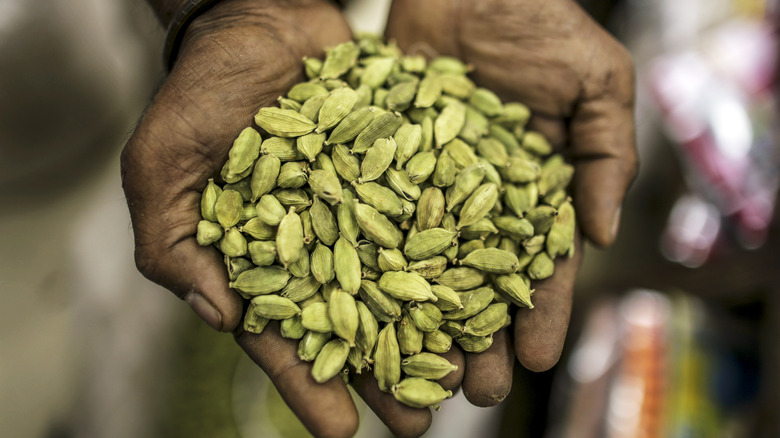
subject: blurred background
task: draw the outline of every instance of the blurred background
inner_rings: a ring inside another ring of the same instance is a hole
[[[444,403],[427,437],[780,437],[780,238],[776,208],[780,144],[777,103],[777,4],[768,0],[583,0],[581,4],[631,50],[637,69],[637,131],[642,170],[627,199],[618,243],[607,250],[588,248],[577,286],[569,340],[560,363],[547,373],[531,373],[518,368],[511,397],[492,409],[473,408],[459,395]],[[162,31],[146,3],[135,0],[0,0],[0,217],[0,289],[0,429],[6,437],[289,437],[308,436],[259,369],[237,349],[231,337],[213,332],[170,293],[144,279],[135,269],[129,216],[119,181],[119,152],[164,74],[161,61]],[[351,2],[346,9],[356,30],[381,31],[390,0]],[[361,437],[383,436],[388,433],[368,409],[361,407]]]

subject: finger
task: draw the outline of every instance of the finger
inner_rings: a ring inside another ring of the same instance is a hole
[[[412,0],[394,0],[389,11],[385,34],[388,39],[394,40],[405,53],[410,54],[427,56],[431,58],[440,55],[450,55],[457,56],[459,52],[457,40],[454,36],[458,34],[456,29],[458,17],[457,12],[457,3],[446,0],[430,0],[423,2]]]
[[[453,347],[447,352],[439,355],[447,359],[452,364],[458,367],[458,368],[437,381],[441,385],[443,389],[448,390],[456,391],[459,386],[460,386],[463,379],[466,368],[466,363],[464,353],[453,343]]]
[[[136,249],[135,260],[139,271],[149,279],[167,288],[189,304],[198,316],[215,329],[223,331],[232,331],[240,321],[242,306],[241,298],[227,286],[228,282],[226,271],[222,259],[213,247],[200,247],[195,239],[197,224],[200,217],[199,206],[199,195],[194,176],[183,176],[174,184],[171,173],[181,168],[171,150],[163,155],[136,136],[123,151],[121,163],[123,184],[132,222]]]
[[[392,394],[386,393],[380,390],[377,382],[372,373],[362,373],[355,376],[351,384],[356,391],[371,409],[390,430],[396,437],[419,437],[430,427],[432,419],[430,408],[412,408],[397,401]]]
[[[506,329],[502,329],[493,334],[493,343],[488,349],[481,353],[465,353],[466,368],[462,386],[466,398],[474,405],[482,407],[490,407],[498,404],[506,398],[511,391],[513,366],[515,358],[511,341]]]
[[[529,370],[539,372],[548,370],[558,362],[562,351],[571,313],[573,288],[582,253],[581,239],[577,238],[575,253],[572,257],[560,257],[555,260],[555,270],[553,276],[544,280],[533,283],[535,290],[533,297],[534,309],[519,309],[515,315],[514,328],[515,339],[514,344],[517,357],[521,364]]]
[[[236,338],[237,342],[253,361],[258,364],[269,377],[287,404],[312,434],[319,437],[351,437],[356,433],[359,423],[358,414],[349,392],[342,379],[337,376],[321,384],[316,382],[311,374],[312,364],[300,360],[297,355],[297,341],[281,337],[277,322],[272,322],[259,334],[241,331]]]
[[[583,97],[576,107],[570,125],[571,150],[575,167],[574,184],[575,194],[574,201],[584,235],[599,246],[607,246],[613,242],[618,231],[621,207],[625,195],[636,176],[638,163],[635,141],[634,116],[634,94],[633,67],[627,54],[617,48],[612,48],[616,53],[602,57],[609,65],[599,67],[602,73],[592,78],[586,83]]]

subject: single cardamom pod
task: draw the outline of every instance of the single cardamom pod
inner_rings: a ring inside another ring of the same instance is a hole
[[[389,138],[380,138],[375,141],[372,147],[365,152],[364,158],[361,164],[361,177],[358,182],[364,182],[373,181],[379,178],[392,163],[397,147],[395,140],[391,137]]]
[[[448,265],[448,259],[444,256],[435,256],[430,258],[422,260],[414,260],[410,262],[404,270],[408,272],[415,273],[430,281],[440,276],[446,269]],[[444,251],[446,254],[447,250]]]
[[[468,73],[472,70],[471,66],[465,64],[457,58],[448,56],[439,56],[430,61],[428,67],[428,71],[430,71],[444,74],[448,73],[451,74],[464,75]]]
[[[269,319],[282,320],[297,315],[301,315],[301,309],[292,301],[286,298],[272,294],[268,294],[266,295],[259,295],[253,298],[252,301],[256,306],[254,311],[261,316]]]
[[[300,214],[303,231],[303,242],[305,246],[316,240],[316,236],[313,229],[312,220],[310,210],[303,210]]]
[[[426,352],[412,355],[403,359],[401,363],[401,368],[406,375],[413,377],[419,377],[431,380],[438,380],[444,377],[453,371],[457,370],[458,366],[450,363],[447,359],[436,354]]]
[[[270,155],[262,155],[256,162],[250,178],[250,185],[252,194],[251,201],[256,202],[261,196],[266,194],[276,187],[276,183],[281,167],[281,161],[276,156]]]
[[[421,195],[421,188],[416,184],[411,182],[407,173],[405,170],[400,170],[389,168],[385,172],[385,181],[390,188],[400,196],[409,201],[416,201]]]
[[[286,209],[293,208],[297,211],[302,211],[312,203],[304,189],[274,189],[271,193]]]
[[[521,127],[525,125],[529,119],[531,114],[530,110],[525,104],[513,102],[504,104],[502,113],[495,118],[494,122],[508,128]]]
[[[524,248],[526,253],[534,255],[542,251],[545,247],[546,236],[542,234],[531,237],[523,241],[522,244]]]
[[[471,267],[486,272],[496,274],[507,274],[516,272],[519,268],[519,262],[516,255],[510,252],[495,248],[487,248],[485,249],[478,249],[471,252],[464,258],[460,260],[459,264],[465,266]]]
[[[222,189],[214,183],[213,178],[210,178],[201,196],[201,215],[203,219],[212,222],[217,222],[218,220],[216,216],[215,209],[216,203],[219,197],[222,193]]]
[[[429,187],[423,191],[418,201],[418,206],[416,212],[418,230],[423,231],[435,228],[439,226],[444,215],[445,211],[445,197],[443,193],[439,188],[433,187]]]
[[[391,391],[396,399],[403,404],[416,408],[426,408],[430,406],[435,405],[452,396],[452,391],[443,389],[438,383],[417,377],[408,377],[392,387]]]
[[[457,339],[463,335],[463,331],[464,327],[460,321],[452,320],[446,320],[441,324],[440,330],[449,335],[453,339]]]
[[[533,259],[527,268],[528,276],[533,280],[541,280],[552,276],[554,272],[554,263],[550,257],[546,252],[542,252],[535,255]]]
[[[295,138],[270,137],[262,143],[261,150],[265,155],[273,155],[283,162],[296,161],[301,161],[305,159],[304,155],[298,151]]]
[[[357,181],[361,174],[360,167],[360,162],[358,158],[352,154],[346,146],[337,143],[333,148],[331,157],[333,162],[334,167],[341,178],[348,182]]]
[[[217,199],[214,209],[215,215],[217,220],[222,227],[226,229],[235,226],[239,222],[243,208],[243,199],[239,192],[232,190],[223,190]]]
[[[300,111],[299,109],[300,114],[315,123],[317,123],[320,110],[325,101],[329,96],[328,94],[322,94],[320,95],[314,96],[306,100],[302,105]]]
[[[442,87],[443,92],[451,96],[461,99],[468,99],[475,89],[476,87],[474,83],[466,76],[462,74],[448,73],[444,73],[438,76]]]
[[[446,312],[464,308],[460,297],[453,289],[443,285],[436,284],[431,286],[432,293],[438,298],[436,305],[440,310]]]
[[[332,79],[337,78],[346,72],[356,64],[360,50],[354,42],[350,41],[339,44],[328,51],[319,75],[320,79]]]
[[[204,246],[210,245],[219,240],[223,235],[223,229],[219,224],[205,220],[200,220],[197,226],[196,239],[199,245]]]
[[[312,368],[312,377],[319,383],[323,383],[338,375],[346,363],[350,348],[346,341],[339,339],[333,339],[324,345],[315,359]]]
[[[241,232],[236,228],[226,228],[221,240],[220,238],[216,243],[221,252],[230,257],[243,257],[248,251],[247,241]]]
[[[348,87],[342,87],[332,91],[321,107],[319,114],[316,132],[321,133],[334,127],[346,117],[351,112],[359,97],[356,91]]]
[[[368,126],[355,138],[353,147],[350,151],[354,154],[361,154],[366,152],[374,143],[377,139],[391,137],[401,125],[403,122],[403,118],[399,113],[393,112],[388,112],[380,115],[376,115]]]
[[[397,339],[400,351],[402,354],[407,355],[416,354],[421,352],[423,347],[423,333],[415,324],[406,310],[403,310],[402,317],[398,323],[397,332]]]
[[[358,292],[361,282],[361,263],[355,248],[342,236],[336,242],[334,246],[334,270],[336,278],[343,289],[347,292],[354,295]]]
[[[362,183],[353,183],[356,192],[361,201],[373,207],[379,212],[388,216],[393,217],[400,216],[403,212],[403,205],[401,201],[392,190],[374,182],[366,182]]]
[[[296,142],[296,147],[299,152],[307,158],[310,162],[314,162],[322,150],[323,148],[323,144],[326,138],[326,134],[322,133],[310,133],[298,138]]]
[[[536,207],[539,197],[538,186],[534,182],[530,183],[517,185],[509,184],[504,185],[504,192],[503,201],[518,217],[522,217],[531,209]]]
[[[422,127],[417,124],[413,124],[405,123],[399,127],[393,137],[397,146],[395,153],[396,169],[400,170],[409,159],[416,154],[420,146],[422,138]]]
[[[384,292],[395,298],[406,301],[437,301],[438,298],[431,292],[431,286],[424,278],[417,274],[408,272],[396,271],[388,271],[383,274],[378,283],[379,288]]]
[[[534,291],[530,289],[523,279],[518,274],[509,274],[507,275],[500,275],[493,278],[493,284],[498,292],[509,299],[511,302],[520,307],[527,307],[532,309],[534,307],[531,301],[531,297]]]
[[[400,361],[401,363],[400,351],[397,339],[395,327],[393,323],[389,323],[379,332],[374,357],[374,376],[377,380],[378,385],[381,390],[387,392],[400,381],[401,375]]]
[[[379,248],[377,259],[378,268],[383,272],[390,271],[399,271],[404,270],[408,263],[401,251],[397,249],[389,249]]]
[[[452,184],[447,190],[445,194],[446,204],[448,213],[457,205],[466,200],[481,184],[485,175],[485,167],[483,163],[476,162],[464,168],[456,175]]]
[[[373,270],[379,270],[378,259],[378,252],[379,246],[370,241],[364,240],[360,240],[356,249],[357,253],[360,260],[361,264]]]
[[[383,85],[389,76],[397,61],[393,58],[389,57],[384,57],[379,59],[378,59],[366,66],[360,79],[361,85],[366,85],[372,89],[375,89]]]
[[[441,96],[443,89],[442,84],[439,79],[438,75],[432,74],[423,78],[420,82],[418,91],[414,103],[414,108],[427,108],[432,106]]]
[[[437,160],[433,151],[429,151],[425,152],[419,152],[412,157],[407,163],[405,169],[409,177],[410,182],[414,184],[422,184],[434,172]]]
[[[382,292],[374,281],[362,280],[359,292],[360,298],[379,321],[384,322],[391,322],[397,320],[401,315],[401,309],[397,302],[391,297]]]
[[[311,273],[319,283],[324,284],[331,282],[335,278],[333,253],[332,253],[331,249],[319,242],[317,242],[316,246],[313,252],[312,252],[310,265]]]
[[[516,137],[504,127],[493,122],[489,127],[489,135],[502,143],[510,156],[517,156],[521,146]]]
[[[507,164],[499,169],[502,177],[508,181],[514,183],[528,183],[538,180],[541,171],[538,163],[533,160],[515,156],[507,158]]]
[[[312,297],[320,288],[321,285],[313,276],[309,275],[308,276],[292,278],[281,291],[280,295],[291,300],[292,301],[298,303]]]
[[[467,320],[464,325],[464,334],[476,336],[488,336],[501,328],[505,322],[508,310],[507,304],[503,303],[490,304],[485,310]]]
[[[423,332],[430,332],[438,329],[439,326],[442,321],[442,312],[432,303],[425,302],[421,303],[417,303],[409,308],[409,314],[416,327]]]
[[[358,311],[359,321],[357,332],[355,338],[356,345],[362,353],[364,359],[372,361],[371,356],[378,337],[379,328],[377,320],[371,311],[363,301],[356,301],[356,306]]]
[[[481,353],[488,349],[492,345],[493,341],[493,337],[492,335],[480,337],[481,336],[464,335],[456,339],[456,341],[461,348],[465,351],[471,353]]]
[[[319,353],[327,342],[329,341],[331,337],[330,333],[320,333],[312,331],[308,331],[301,340],[298,345],[298,355],[301,360],[309,362],[314,361]]]
[[[318,77],[323,65],[323,61],[319,58],[315,58],[303,57],[303,62],[306,75],[308,79],[313,79]]]
[[[471,145],[477,145],[483,137],[489,133],[489,121],[482,113],[475,109],[470,105],[466,105],[466,113],[465,122],[461,130],[458,135],[458,137]]]
[[[317,127],[314,123],[296,111],[271,107],[265,107],[260,109],[254,118],[256,124],[269,133],[276,136],[283,137],[296,137],[301,136],[313,131]]]
[[[544,234],[548,232],[554,223],[558,212],[554,207],[546,205],[538,205],[538,206],[528,211],[525,217],[533,226],[534,230],[534,234]]]
[[[357,246],[357,241],[360,231],[355,215],[354,208],[355,202],[353,192],[345,188],[342,191],[343,202],[337,206],[337,221],[340,232],[353,246]]]
[[[534,233],[534,228],[530,221],[524,218],[519,218],[511,216],[501,216],[499,217],[494,217],[492,220],[496,227],[499,229],[500,233],[516,240],[521,241],[531,237]]]
[[[459,217],[458,229],[474,223],[485,216],[491,209],[498,199],[498,187],[492,183],[486,183],[477,188],[465,201]]]
[[[422,137],[420,146],[419,151],[423,152],[427,151],[431,151],[433,149],[434,131],[434,119],[438,117],[438,113],[432,108],[427,108],[434,113],[426,116],[419,122],[422,128]]]
[[[250,236],[255,239],[260,240],[270,240],[275,238],[276,234],[276,227],[273,227],[264,223],[257,218],[252,218],[245,224],[238,227],[239,231]]]
[[[444,145],[444,150],[448,152],[459,168],[464,168],[472,164],[478,163],[479,159],[471,146],[459,139],[454,139]]]
[[[433,179],[432,181],[435,186],[442,188],[446,188],[452,186],[455,180],[457,173],[457,168],[455,162],[446,150],[441,152],[437,160],[437,163],[433,175]]]
[[[270,266],[275,262],[277,254],[275,241],[264,241],[256,240],[248,243],[248,251],[253,264],[257,266]]]
[[[282,205],[272,194],[266,194],[261,197],[257,204],[256,208],[258,213],[257,216],[259,220],[271,226],[278,226],[279,224],[286,214],[285,208]]]
[[[311,206],[309,212],[311,219],[313,230],[318,239],[325,245],[331,246],[339,239],[339,229],[335,218],[331,211],[330,207],[321,201],[319,197],[315,195]]]
[[[329,333],[333,331],[333,326],[329,314],[329,304],[324,302],[322,303],[314,303],[304,308],[303,309],[301,315],[301,324],[307,329],[314,332],[323,333]]]
[[[417,88],[419,81],[415,75],[412,75],[409,81],[402,81],[392,86],[389,91],[385,102],[387,109],[393,111],[404,111],[410,106],[417,93]]]
[[[467,241],[459,245],[458,254],[458,260],[461,260],[467,256],[467,255],[476,250],[485,248],[485,242],[478,237]]]
[[[477,269],[465,267],[447,269],[443,274],[434,280],[435,282],[449,287],[457,291],[469,290],[481,286],[485,281],[485,274]]]
[[[239,274],[250,269],[254,268],[255,266],[252,262],[242,257],[233,258],[235,257],[224,256],[225,264],[227,268],[229,281],[235,281]]]
[[[356,109],[344,118],[332,131],[326,143],[329,144],[343,144],[353,140],[370,124],[374,117],[375,109],[370,107],[366,106],[361,108]]]
[[[433,353],[441,354],[446,353],[451,349],[452,343],[452,336],[441,330],[435,330],[430,332],[424,332],[423,343],[424,348]]]
[[[327,95],[328,91],[321,83],[313,82],[303,82],[295,85],[287,92],[287,97],[298,102],[303,102],[314,96]]]
[[[372,207],[365,204],[355,203],[355,216],[360,229],[366,238],[383,247],[391,249],[397,247],[400,242],[400,235],[394,224],[388,220],[386,216],[380,213]]]
[[[469,99],[469,104],[489,117],[494,117],[503,113],[503,104],[496,94],[489,90],[484,88],[478,87],[471,95]]]
[[[547,253],[552,257],[565,254],[573,249],[576,223],[574,209],[571,203],[567,201],[562,203],[558,209],[558,214],[547,235],[546,243]]]
[[[477,151],[480,156],[484,158],[490,163],[496,166],[505,166],[509,157],[505,147],[501,142],[491,137],[487,137],[480,140],[477,144]]]
[[[306,334],[306,329],[302,326],[300,314],[295,316],[282,320],[280,324],[280,331],[283,338],[294,339],[298,340],[302,338]]]
[[[243,325],[244,330],[252,333],[259,334],[261,333],[270,321],[271,320],[260,315],[256,311],[257,305],[250,302],[245,315]]]
[[[331,295],[328,305],[328,314],[333,326],[333,332],[340,337],[348,342],[351,348],[355,346],[355,339],[359,324],[359,316],[355,300],[352,295],[342,290],[336,289]]]
[[[291,276],[287,270],[277,266],[260,267],[241,272],[236,279],[229,283],[229,287],[234,288],[250,296],[256,295],[267,294],[281,290],[286,286]]]
[[[444,107],[434,122],[434,135],[436,146],[440,148],[454,139],[462,129],[465,123],[466,113],[466,106],[458,101],[454,100]]]
[[[411,238],[407,240],[404,250],[404,254],[411,259],[416,260],[422,260],[430,258],[439,254],[452,244],[453,239],[457,236],[457,232],[452,232],[442,228],[433,228],[427,230],[421,231]]]
[[[527,131],[523,137],[522,144],[523,148],[537,155],[543,156],[551,154],[553,152],[553,148],[547,140],[541,133],[534,131]]]
[[[251,127],[248,127],[243,129],[234,141],[229,153],[227,162],[228,176],[233,177],[240,175],[252,168],[260,153],[260,147],[262,140],[260,134]]]
[[[301,250],[304,244],[303,233],[303,227],[300,216],[296,214],[294,208],[290,208],[288,212],[279,224],[276,237],[276,244],[279,260],[285,268],[297,261],[301,254]]]

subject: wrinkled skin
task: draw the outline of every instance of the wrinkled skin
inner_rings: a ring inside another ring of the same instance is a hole
[[[196,19],[187,30],[178,60],[122,152],[122,179],[134,229],[137,267],[147,278],[169,289],[191,306],[195,313],[215,329],[233,333],[239,345],[268,374],[288,404],[315,436],[353,436],[358,426],[358,413],[341,378],[319,385],[310,377],[311,365],[297,359],[297,341],[281,338],[277,324],[272,322],[260,336],[241,331],[242,299],[227,287],[227,277],[220,253],[211,247],[199,247],[194,237],[199,215],[199,198],[208,178],[218,173],[235,136],[251,122],[259,107],[268,106],[303,78],[300,61],[303,56],[323,56],[322,49],[350,39],[352,34],[338,10],[326,0],[224,0]],[[584,236],[602,246],[611,243],[616,229],[614,213],[635,173],[632,109],[632,73],[629,58],[614,41],[568,0],[461,2],[437,1],[395,1],[387,30],[407,50],[424,43],[428,51],[459,56],[477,67],[474,78],[506,99],[527,102],[537,115],[532,123],[560,146],[566,146],[576,164],[577,205]],[[455,348],[445,356],[460,367],[441,382],[449,390],[461,386],[474,405],[487,406],[501,402],[511,388],[511,369],[516,357],[529,369],[546,370],[558,360],[569,317],[574,277],[580,256],[557,262],[557,275],[536,285],[536,310],[517,312],[514,337],[505,330],[496,334],[493,347],[483,355],[464,354]],[[420,436],[432,422],[430,410],[405,407],[380,390],[371,374],[362,374],[351,384],[396,436]],[[505,4],[507,12],[494,9]]]

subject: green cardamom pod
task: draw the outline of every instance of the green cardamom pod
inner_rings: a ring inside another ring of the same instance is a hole
[[[423,332],[430,332],[438,329],[439,326],[442,321],[442,312],[432,303],[424,302],[411,306],[409,309],[409,314],[416,327]]]
[[[301,340],[298,345],[298,355],[301,360],[309,362],[314,361],[319,353],[327,342],[329,341],[331,337],[330,333],[320,333],[312,331],[308,331]]]
[[[385,216],[372,207],[365,204],[355,203],[355,216],[359,226],[365,237],[382,247],[391,249],[397,247],[400,242],[400,235],[394,224]]]
[[[418,201],[418,206],[416,210],[417,225],[419,230],[422,231],[435,228],[439,226],[444,215],[445,211],[445,197],[443,193],[439,188],[433,187],[429,187],[423,191]]]
[[[401,201],[392,190],[374,182],[355,183],[353,185],[357,194],[361,201],[373,207],[379,212],[388,216],[393,217],[400,216],[403,212],[403,205]]]
[[[417,327],[406,310],[404,310],[401,319],[398,323],[397,332],[397,339],[400,351],[402,354],[407,355],[416,354],[421,352],[423,347],[423,340],[424,336],[422,331]]]
[[[366,151],[361,166],[361,177],[358,182],[367,182],[376,180],[384,173],[393,161],[397,147],[395,140],[392,137],[388,138],[380,138],[376,140],[371,148]]]
[[[498,187],[493,183],[486,183],[477,188],[465,201],[459,217],[458,228],[470,225],[482,218],[490,211],[498,199]]]
[[[442,188],[446,188],[452,186],[455,180],[457,173],[457,168],[455,162],[447,151],[442,151],[438,157],[436,166],[433,175],[433,179],[432,181],[435,186]]]
[[[342,191],[343,202],[337,206],[337,221],[340,232],[353,246],[357,246],[357,241],[360,231],[355,215],[354,208],[355,202],[353,192],[345,188]]]
[[[454,139],[462,129],[465,123],[466,115],[466,106],[458,101],[454,100],[444,107],[434,122],[434,135],[436,146],[440,148]]]
[[[329,333],[333,331],[333,326],[329,314],[329,304],[324,302],[322,303],[314,303],[302,309],[301,318],[301,324],[307,329],[314,332],[323,333]]]
[[[371,360],[371,354],[377,341],[379,329],[377,320],[372,312],[364,302],[360,301],[356,301],[356,305],[358,312],[359,322],[355,340],[357,346],[362,353],[365,360]]]
[[[290,208],[288,212],[279,224],[276,237],[276,244],[279,260],[285,268],[297,261],[301,254],[301,250],[304,245],[303,227],[300,216],[296,214],[294,208]]]
[[[276,156],[270,155],[262,155],[256,162],[250,178],[250,185],[252,194],[251,201],[256,202],[261,196],[266,194],[276,187],[276,183],[281,167],[281,161]]]
[[[241,272],[236,279],[229,283],[229,287],[234,288],[248,295],[256,295],[267,294],[281,290],[286,286],[291,276],[287,270],[277,266],[260,267]]]
[[[331,282],[335,278],[333,253],[332,250],[318,241],[311,256],[310,267],[311,273],[319,283],[324,284]]]
[[[250,127],[243,129],[234,141],[229,153],[227,163],[227,173],[230,179],[243,173],[252,168],[259,155],[262,139],[259,133]]]
[[[278,226],[279,224],[286,214],[286,210],[278,200],[272,194],[266,194],[261,197],[257,204],[257,218],[263,222],[271,226]]]
[[[450,363],[447,359],[436,354],[426,352],[412,355],[403,359],[401,363],[401,368],[406,375],[413,377],[419,377],[431,380],[438,380],[444,377],[453,371],[457,370],[458,366]]]
[[[405,123],[399,127],[393,137],[396,143],[397,147],[395,151],[396,169],[400,170],[409,159],[416,154],[420,146],[422,138],[422,127],[417,124],[413,124]]]
[[[355,138],[353,147],[350,151],[354,154],[361,154],[366,152],[374,143],[378,139],[391,137],[401,125],[403,122],[403,118],[399,113],[393,112],[388,112],[380,115],[376,115],[368,126]]]
[[[478,87],[471,95],[469,99],[469,104],[489,117],[494,117],[503,113],[503,105],[500,99],[496,94],[489,90],[484,88]]]
[[[450,73],[443,73],[438,76],[443,92],[451,96],[461,99],[468,99],[476,88],[475,84],[466,76],[464,74]]]
[[[441,354],[446,353],[451,349],[452,343],[452,336],[441,330],[435,330],[430,332],[424,332],[423,343],[424,348],[433,353]]]
[[[314,162],[319,154],[322,152],[324,142],[326,138],[326,134],[322,133],[310,133],[298,138],[296,142],[296,147],[299,152],[307,158],[310,162]]]
[[[213,178],[210,178],[201,196],[201,215],[203,219],[212,222],[218,222],[214,209],[217,201],[223,190],[218,185],[214,183]]]
[[[437,160],[433,151],[429,151],[425,152],[419,152],[412,157],[406,164],[405,169],[410,181],[414,184],[420,184],[427,180],[430,175],[432,175],[435,169]]]
[[[356,250],[348,240],[342,236],[336,242],[334,246],[334,268],[335,276],[344,291],[354,295],[358,292],[361,282],[361,263]]]
[[[313,122],[296,111],[271,107],[265,107],[260,109],[254,118],[256,124],[269,133],[276,136],[283,137],[296,137],[301,136],[313,131],[317,127]]]
[[[401,309],[397,302],[391,297],[382,292],[374,281],[362,280],[359,292],[360,298],[379,321],[384,322],[391,322],[397,320],[401,315]]]
[[[243,199],[240,193],[234,190],[223,190],[217,199],[214,208],[214,212],[217,220],[222,227],[226,229],[235,226],[239,222],[243,208]]]
[[[406,266],[405,271],[415,273],[430,281],[440,276],[446,269],[448,265],[448,261],[447,257],[441,255],[421,260],[413,260]],[[447,252],[449,248],[448,247],[443,253]]]
[[[304,155],[298,151],[295,138],[270,137],[262,143],[261,150],[265,155],[273,155],[283,162],[296,161],[300,161],[305,159]]]
[[[452,232],[442,228],[433,228],[427,230],[421,231],[411,238],[407,240],[404,250],[404,254],[411,259],[416,260],[422,260],[430,258],[439,254],[452,244],[453,239],[457,236],[457,232]]]
[[[327,95],[328,91],[321,83],[313,82],[303,82],[295,85],[288,91],[287,96],[289,98],[299,102],[303,102],[314,96]]]
[[[314,58],[304,57],[303,62],[306,75],[308,79],[313,79],[319,76],[319,74],[322,68],[323,62],[320,58]]]
[[[535,161],[520,157],[513,157],[508,157],[506,165],[499,169],[502,177],[508,181],[514,183],[527,183],[535,181],[539,178],[541,170],[539,164]]]
[[[533,226],[534,230],[534,234],[546,234],[550,229],[554,223],[558,212],[554,207],[546,205],[538,205],[538,206],[528,211],[525,217]]]
[[[478,270],[466,267],[449,268],[440,276],[433,280],[437,283],[452,288],[453,290],[460,291],[474,289],[485,283],[485,274]]]
[[[509,237],[518,241],[524,240],[530,237],[534,234],[534,228],[532,224],[528,219],[509,216],[500,216],[498,217],[494,217],[492,220],[495,225],[499,230],[501,234]]]
[[[252,218],[245,224],[238,227],[239,231],[250,236],[255,239],[260,240],[267,240],[274,239],[276,235],[276,227],[273,227],[264,223],[257,218]]]
[[[248,251],[247,241],[241,232],[236,228],[226,228],[221,240],[220,238],[216,243],[221,252],[230,257],[243,257]]]
[[[508,310],[507,304],[503,303],[490,304],[485,310],[467,320],[464,325],[464,334],[476,336],[488,336],[501,328],[505,322]]]
[[[534,131],[527,131],[523,137],[522,144],[523,148],[537,155],[543,156],[551,154],[553,152],[553,148],[547,140],[541,133]]]
[[[576,223],[574,209],[571,203],[567,201],[562,203],[558,209],[558,214],[547,235],[546,244],[547,253],[552,257],[565,254],[573,249]]]
[[[250,302],[245,315],[243,325],[244,330],[252,333],[259,334],[261,333],[270,321],[270,319],[264,317],[258,314],[256,310],[258,306],[254,303]]]
[[[361,108],[356,109],[344,118],[332,131],[326,143],[329,144],[343,144],[353,140],[370,124],[374,117],[375,110],[370,107],[366,106]]]
[[[459,294],[452,289],[446,286],[437,284],[431,286],[432,292],[438,299],[436,306],[443,312],[452,311],[464,308]]]
[[[463,335],[463,331],[464,327],[462,322],[454,320],[445,320],[440,327],[441,331],[447,334],[453,339],[457,339]]]
[[[198,222],[196,235],[196,239],[199,245],[206,246],[210,245],[219,240],[223,235],[223,229],[219,224],[206,220],[202,220]]]
[[[295,316],[282,320],[280,324],[280,331],[283,338],[294,339],[300,339],[304,336],[307,331],[301,324],[301,319],[300,315],[295,315]]]
[[[339,44],[328,51],[319,75],[320,79],[330,79],[337,78],[346,72],[356,64],[360,50],[354,42],[350,41]]]
[[[534,307],[531,300],[534,291],[530,289],[523,279],[518,274],[510,274],[506,275],[500,275],[493,278],[493,284],[498,292],[509,299],[511,302],[520,307],[527,307],[532,309]]]
[[[328,205],[321,201],[319,197],[315,195],[313,198],[313,203],[309,210],[313,230],[318,239],[325,245],[331,246],[339,239],[339,229],[335,218]]]
[[[257,266],[270,266],[275,262],[277,254],[275,241],[264,241],[256,240],[248,243],[248,251],[253,264]]]
[[[380,247],[374,243],[366,240],[362,240],[358,242],[356,250],[361,263],[365,266],[373,270],[380,270],[378,262],[378,251]]]
[[[337,143],[333,148],[331,157],[333,162],[334,167],[341,178],[348,182],[357,181],[361,174],[360,167],[360,162],[358,158],[352,154],[346,146]]]
[[[533,280],[541,280],[552,276],[554,272],[554,263],[550,257],[546,252],[542,252],[535,255],[533,259],[527,268],[528,276]]]
[[[473,251],[485,248],[485,242],[478,237],[472,239],[470,235],[470,239],[460,245],[459,246],[457,259],[461,260]],[[463,237],[464,233],[461,237]]]
[[[324,345],[314,360],[312,368],[312,377],[319,383],[323,383],[338,375],[340,371],[344,368],[350,349],[346,341],[339,339],[334,339]]]
[[[461,130],[458,135],[458,137],[471,145],[477,145],[483,137],[489,133],[489,121],[482,113],[475,109],[470,105],[466,105],[466,113],[465,122]]]
[[[385,181],[390,188],[400,196],[409,201],[416,201],[421,195],[421,188],[416,184],[411,182],[407,173],[405,170],[399,170],[391,168],[388,168],[385,173]]]
[[[493,341],[492,335],[486,336],[482,336],[464,335],[456,339],[456,341],[461,348],[465,351],[471,353],[481,353],[488,349],[492,345]]]
[[[517,156],[521,146],[516,137],[504,127],[493,122],[489,127],[489,135],[502,143],[510,156]]]
[[[397,61],[393,58],[389,57],[378,59],[366,66],[360,79],[361,85],[366,85],[372,89],[375,89],[383,85],[389,76]]]
[[[302,105],[300,111],[299,109],[300,114],[315,123],[317,123],[320,110],[325,101],[329,96],[328,94],[322,94],[320,95],[314,96],[306,100]]]
[[[403,270],[409,264],[401,251],[397,249],[389,249],[379,248],[377,259],[378,268],[383,272],[390,271],[399,271]]]
[[[318,121],[316,132],[321,133],[334,127],[340,123],[352,110],[359,98],[357,92],[351,88],[347,87],[343,87],[330,92],[330,96],[324,102],[319,112]]]
[[[388,271],[383,274],[378,283],[379,288],[384,292],[395,298],[406,301],[437,301],[438,298],[431,292],[431,285],[421,276],[414,273],[398,271]]]
[[[452,396],[452,391],[443,389],[438,383],[417,377],[408,377],[392,387],[391,391],[396,399],[403,404],[416,408],[426,408],[430,406],[435,406],[442,401]]]
[[[439,79],[438,75],[431,74],[422,79],[419,84],[419,89],[415,98],[414,105],[415,108],[427,108],[432,106],[441,96],[443,89],[442,84]]]
[[[459,261],[460,265],[471,267],[485,272],[497,274],[507,274],[516,272],[519,268],[519,262],[516,255],[510,252],[495,248],[488,248],[484,249],[478,249],[471,252],[464,258]]]
[[[545,247],[545,243],[546,239],[545,235],[541,234],[530,237],[522,242],[525,252],[529,254],[534,255],[542,251]]]
[[[355,339],[359,324],[359,315],[354,297],[350,294],[337,288],[331,295],[328,305],[328,314],[333,326],[333,332],[340,337],[348,342],[350,347],[355,347]]]
[[[228,277],[230,281],[235,281],[239,274],[255,267],[253,263],[245,258],[241,257],[233,257],[225,256],[224,258],[225,264],[227,268],[228,273]]]
[[[400,351],[397,339],[395,327],[393,323],[389,323],[379,332],[374,357],[374,376],[377,380],[378,385],[381,390],[387,392],[400,381],[401,375],[400,361],[401,363]]]
[[[261,316],[270,319],[281,320],[301,314],[301,310],[297,304],[286,298],[273,294],[259,295],[251,299],[255,307],[254,311]]]
[[[451,211],[454,207],[467,199],[481,184],[485,175],[485,167],[483,163],[476,162],[464,168],[456,175],[452,184],[447,190],[445,194],[446,204],[447,211]]]

